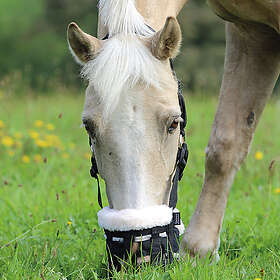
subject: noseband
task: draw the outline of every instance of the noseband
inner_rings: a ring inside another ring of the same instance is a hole
[[[178,99],[181,112],[181,117],[183,120],[180,124],[180,136],[175,168],[175,172],[173,176],[171,189],[168,206],[173,210],[171,221],[168,225],[158,226],[136,230],[127,230],[123,231],[115,230],[109,230],[104,227],[109,265],[110,272],[115,268],[118,272],[126,260],[130,260],[133,264],[137,265],[148,262],[154,264],[160,264],[165,265],[173,262],[179,251],[179,227],[183,225],[180,217],[180,213],[176,208],[178,197],[177,193],[178,183],[182,178],[184,169],[187,163],[188,157],[188,148],[185,142],[185,129],[187,122],[187,116],[184,98],[182,92],[182,83],[177,79],[172,60],[170,59],[170,65],[174,78],[177,82],[178,86]],[[91,161],[92,165],[90,171],[91,176],[97,180],[98,188],[98,202],[100,207],[104,209],[103,207],[100,187],[98,174],[99,174],[94,151],[91,141],[89,137],[89,143],[92,152]],[[103,39],[108,39],[108,35]]]

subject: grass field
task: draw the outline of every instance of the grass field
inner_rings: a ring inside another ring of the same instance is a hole
[[[98,210],[96,182],[89,177],[89,151],[87,135],[80,127],[80,119],[83,103],[83,95],[62,95],[58,94],[46,97],[0,97],[0,202],[1,215],[0,224],[0,279],[99,279],[106,278],[106,266],[105,243],[102,230],[98,227],[96,214]],[[280,126],[279,122],[280,104],[275,100],[268,105],[258,128],[249,156],[237,176],[232,189],[226,213],[221,237],[220,260],[219,264],[200,263],[194,268],[189,261],[177,263],[165,269],[152,267],[143,268],[140,272],[133,272],[132,268],[115,275],[115,279],[267,279],[280,279]],[[190,152],[190,160],[179,190],[179,208],[182,214],[184,223],[187,224],[194,210],[200,191],[203,180],[204,166],[204,150],[207,144],[216,104],[216,100],[202,97],[187,100],[189,114],[188,137]],[[103,186],[103,200],[105,195]]]

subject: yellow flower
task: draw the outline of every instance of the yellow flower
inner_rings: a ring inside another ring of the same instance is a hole
[[[255,154],[255,159],[258,160],[262,160],[263,158],[263,153],[259,151],[258,150]]]
[[[277,188],[273,191],[277,194],[280,194],[280,188]]]
[[[9,156],[13,157],[15,154],[16,153],[12,150],[8,150],[8,152],[7,152]]]
[[[30,161],[30,158],[26,155],[25,154],[22,158],[22,162],[27,163],[31,162]]]
[[[7,136],[6,136],[2,138],[2,144],[7,147],[9,147],[13,146],[14,142],[14,141],[11,137]]]
[[[256,278],[253,280],[263,280],[260,278]]]
[[[5,127],[5,125],[3,121],[1,119],[0,121],[0,129]]]
[[[35,127],[42,127],[44,125],[43,121],[39,120],[36,120],[34,124]]]
[[[18,132],[16,132],[15,134],[14,132],[14,137],[17,139],[21,139],[22,137],[22,133]]]
[[[39,137],[39,133],[35,131],[30,131],[29,134],[32,139],[38,139]]]
[[[45,148],[49,146],[47,142],[43,140],[39,139],[38,138],[35,142],[36,145],[41,148]]]
[[[73,224],[71,223],[73,222],[69,221],[68,220],[67,225],[71,226]]]
[[[34,157],[34,161],[37,163],[41,162],[42,160],[42,156],[40,154],[36,154]]]
[[[90,159],[91,158],[91,154],[89,153],[84,153],[83,157],[86,159]]]
[[[62,145],[60,140],[58,136],[51,134],[50,135],[46,135],[45,138],[45,139],[49,146],[60,148],[61,148]]]
[[[63,152],[62,157],[65,159],[69,158],[69,154],[65,153],[64,154]]]
[[[69,142],[69,147],[70,149],[74,149],[75,148],[75,144],[71,142],[70,144]]]
[[[54,125],[53,125],[50,123],[49,122],[46,126],[47,129],[51,131],[53,131],[55,129]]]

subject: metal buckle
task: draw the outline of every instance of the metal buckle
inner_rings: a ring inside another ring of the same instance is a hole
[[[180,132],[179,141],[179,148],[182,148],[182,144],[183,145],[185,141],[184,137]]]

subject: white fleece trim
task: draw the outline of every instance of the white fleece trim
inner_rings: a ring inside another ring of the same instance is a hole
[[[170,223],[172,219],[172,208],[170,208],[166,205],[161,205],[140,209],[129,209],[117,210],[105,207],[98,212],[98,222],[100,227],[112,231],[121,231],[138,230],[151,228],[155,226],[162,226],[166,225]]]

